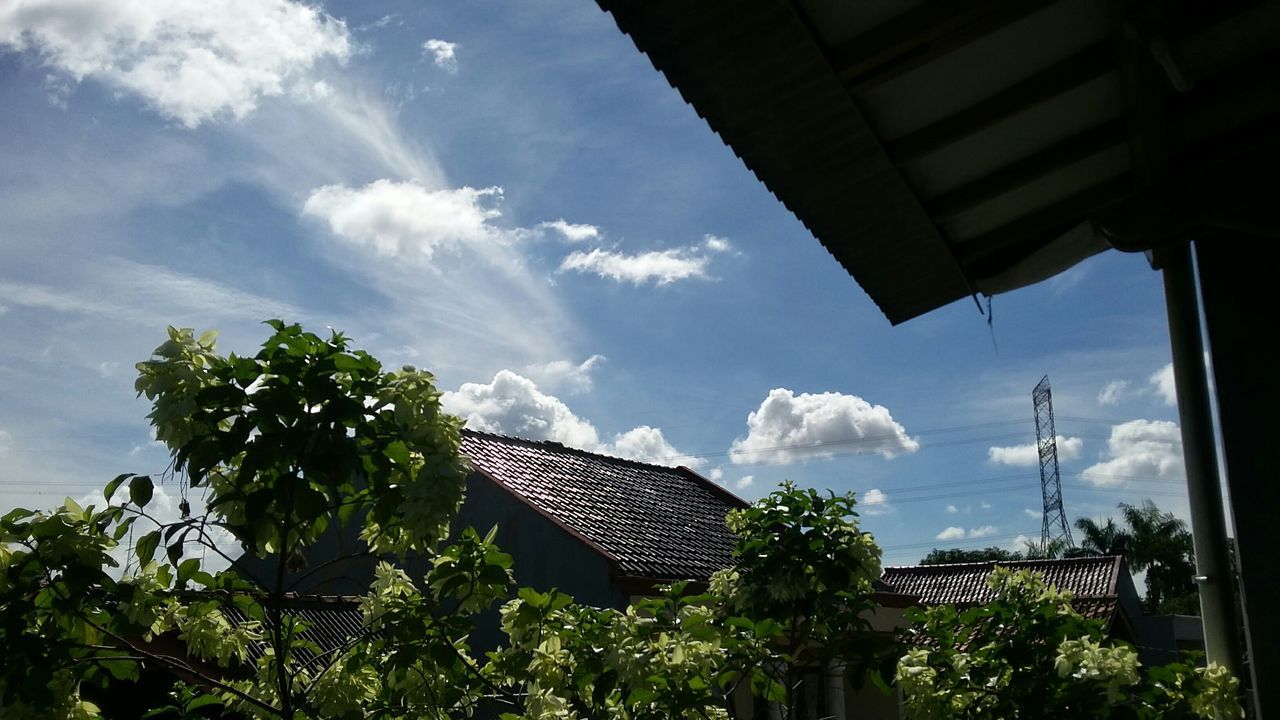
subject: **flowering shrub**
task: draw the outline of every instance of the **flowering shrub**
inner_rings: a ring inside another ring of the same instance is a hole
[[[948,605],[915,612],[907,640],[914,647],[899,658],[897,674],[908,716],[925,720],[948,718],[992,719],[1066,717],[1169,718],[1231,718],[1244,716],[1238,700],[1238,682],[1218,665],[1200,668],[1181,663],[1143,670],[1132,647],[1106,639],[1101,622],[1084,618],[1070,605],[1071,595],[1044,584],[1040,574],[997,567],[987,581],[997,595],[991,603],[961,611]]]

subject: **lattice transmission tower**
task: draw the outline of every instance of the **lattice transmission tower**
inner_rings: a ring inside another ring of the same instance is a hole
[[[1054,418],[1049,380],[1047,374],[1034,388],[1032,394],[1035,420],[1043,503],[1041,549],[1046,551],[1052,542],[1061,541],[1069,548],[1075,547],[1063,506]]]

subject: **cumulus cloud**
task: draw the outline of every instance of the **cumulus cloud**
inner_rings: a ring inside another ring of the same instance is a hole
[[[988,463],[1020,467],[1030,467],[1037,466],[1039,462],[1038,448],[1034,442],[1023,445],[1000,447],[990,447],[988,451]],[[1057,436],[1058,458],[1063,462],[1079,458],[1083,447],[1083,440],[1077,437]]]
[[[717,466],[717,467],[711,469],[707,474],[707,478],[718,484],[724,485],[723,478],[724,480],[724,471],[722,467]]]
[[[710,261],[708,256],[700,255],[688,248],[678,248],[630,255],[597,248],[589,251],[576,251],[563,260],[559,268],[561,272],[574,271],[593,274],[620,282],[629,282],[638,286],[650,282],[659,286],[691,278],[707,278],[706,268]]]
[[[748,435],[734,441],[730,449],[731,460],[736,463],[759,462],[782,464],[804,459],[829,457],[841,449],[877,453],[887,458],[917,451],[919,442],[908,436],[903,426],[894,420],[888,409],[880,405],[873,405],[860,397],[833,392],[796,394],[785,388],[772,389],[758,409],[748,414]]]
[[[596,448],[601,452],[631,459],[665,465],[681,464],[686,465],[698,464],[691,459],[680,456],[680,452],[667,441],[660,429],[647,426],[640,426],[616,435],[612,443]]]
[[[1127,380],[1112,380],[1106,384],[1097,397],[1097,401],[1099,405],[1108,406],[1113,406],[1118,405],[1127,391],[1131,383]]]
[[[482,431],[506,434],[536,440],[550,440],[560,442],[568,446],[590,450],[597,450],[601,445],[597,431],[592,424],[574,414],[562,400],[540,391],[534,382],[514,372],[505,369],[498,372],[489,384],[465,383],[455,392],[445,392],[441,400],[445,410],[464,419],[467,427]]]
[[[959,512],[959,509],[954,504],[950,504],[946,506],[946,512],[950,514],[955,514]]]
[[[706,249],[712,252],[727,252],[732,250],[732,245],[728,239],[710,234],[705,234],[703,244]]]
[[[163,115],[191,128],[220,117],[240,119],[251,113],[265,97],[286,95],[315,96],[318,81],[311,77],[317,64],[325,60],[345,61],[353,50],[346,24],[308,5],[287,0],[171,0],[164,2],[101,0],[33,0],[0,7],[0,49],[34,52],[50,67],[78,82],[88,78],[137,95]]]
[[[748,488],[754,484],[754,475],[745,475],[735,482],[735,489],[742,490]]]
[[[560,360],[530,365],[525,368],[525,375],[536,382],[539,386],[553,392],[564,390],[571,393],[580,393],[589,392],[593,386],[592,373],[607,360],[604,355],[594,354],[577,365],[567,360]]]
[[[887,513],[890,509],[888,496],[884,492],[877,488],[871,488],[862,497],[863,512],[868,515],[881,515]]]
[[[1094,486],[1114,486],[1123,484],[1128,478],[1164,478],[1175,479],[1183,476],[1183,462],[1180,430],[1177,424],[1169,421],[1153,421],[1138,419],[1112,427],[1107,446],[1108,459],[1086,468],[1081,476]]]
[[[587,224],[578,224],[570,223],[562,218],[554,221],[546,221],[538,224],[537,228],[545,230],[552,230],[571,242],[581,242],[598,238],[601,233],[598,226]]]
[[[502,231],[490,223],[502,213],[491,205],[501,198],[502,189],[498,187],[431,190],[415,181],[401,182],[381,179],[359,188],[336,185],[323,186],[311,192],[303,207],[303,214],[323,220],[336,236],[356,245],[370,248],[380,255],[430,261],[437,250],[454,248],[460,245],[479,245],[501,241]]]
[[[647,426],[640,426],[618,434],[609,442],[602,441],[599,432],[592,423],[578,416],[560,399],[544,392],[531,380],[505,368],[498,372],[490,383],[465,383],[456,391],[443,393],[441,401],[445,410],[462,418],[468,428],[529,439],[555,441],[570,447],[665,465],[683,464],[696,467],[697,461],[684,456],[665,439],[660,429]],[[712,471],[712,480],[719,480]]]
[[[1177,396],[1173,366],[1171,362],[1149,376],[1148,383],[1152,390],[1168,405],[1172,406],[1177,404]]]
[[[430,39],[423,43],[423,51],[431,55],[433,63],[438,67],[450,73],[457,73],[458,65],[456,53],[459,44],[439,39]]]
[[[934,539],[946,541],[966,539],[973,539],[989,537],[997,533],[998,529],[990,525],[978,527],[966,530],[962,527],[954,526],[947,527],[936,535]]]
[[[1028,508],[1023,509],[1024,514],[1033,519],[1039,520],[1042,519],[1043,515],[1042,511]]]

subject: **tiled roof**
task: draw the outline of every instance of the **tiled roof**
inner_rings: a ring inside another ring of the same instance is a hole
[[[285,598],[284,614],[301,620],[306,627],[299,635],[302,639],[315,643],[324,654],[336,651],[364,630],[363,616],[356,597],[343,596],[297,595],[290,593]],[[251,661],[256,661],[267,652],[269,641],[264,631],[264,640],[249,645],[248,652]],[[223,605],[223,612],[232,622],[239,623],[247,622],[249,618],[231,603]],[[311,659],[311,651],[303,651],[298,654],[304,663]]]
[[[477,470],[612,559],[621,575],[662,580],[687,579],[706,580],[714,571],[732,564],[732,550],[736,540],[724,523],[727,512],[747,503],[688,469],[647,464],[569,448],[558,443],[530,441],[468,430],[462,436],[462,449]]]
[[[1046,582],[1062,590],[1070,590],[1078,600],[1073,603],[1082,614],[1097,616],[1108,615],[1114,608],[1118,591],[1116,583],[1122,559],[1118,556],[1103,556],[1048,560],[951,564],[886,567],[881,579],[897,592],[917,596],[922,604],[979,604],[993,599],[994,595],[986,583],[986,578],[997,565],[1017,570],[1028,569],[1043,574]]]

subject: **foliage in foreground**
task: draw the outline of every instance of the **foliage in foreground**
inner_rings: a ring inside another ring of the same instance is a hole
[[[855,679],[892,664],[897,652],[867,630],[873,579],[879,575],[879,548],[858,529],[852,496],[827,496],[789,486],[728,518],[739,537],[736,568],[718,573],[703,593],[682,582],[624,611],[584,607],[562,593],[513,588],[512,561],[487,535],[468,529],[451,533],[468,469],[459,452],[459,422],[441,411],[432,375],[412,368],[390,371],[335,332],[328,340],[273,320],[273,333],[254,357],[216,354],[212,336],[173,329],[151,359],[139,364],[138,391],[153,401],[152,424],[173,455],[172,471],[184,492],[204,492],[204,508],[193,515],[183,499],[183,518],[143,533],[155,487],[151,477],[124,474],[107,483],[105,508],[83,508],[70,501],[54,512],[12,511],[0,519],[0,705],[5,717],[91,718],[104,713],[89,698],[151,700],[134,692],[145,674],[159,670],[184,679],[148,706],[154,717],[208,717],[232,713],[265,718],[450,718],[471,716],[482,708],[512,718],[722,718],[736,715],[726,697],[742,687],[763,701],[781,703],[784,718],[805,717],[805,674],[826,667],[843,667]],[[383,560],[361,608],[365,626],[342,646],[324,650],[305,639],[306,622],[289,611],[283,578],[307,570],[308,550],[327,529],[357,525],[367,554]],[[275,582],[256,583],[230,570],[210,574],[196,549],[218,552],[215,533],[229,533],[249,552],[273,563]],[[956,697],[966,697],[953,656],[913,652],[899,669],[904,687],[913,688],[913,661]],[[467,641],[479,614],[498,605],[507,643],[480,658]],[[1051,671],[1032,679],[1072,685],[1093,680]],[[427,561],[420,578],[398,569],[409,555]],[[996,647],[967,661],[977,668],[1000,655]],[[124,571],[115,571],[115,552],[132,544]],[[929,700],[912,700],[911,710],[930,717]],[[1207,698],[1192,686],[1169,697]],[[946,626],[942,619],[923,626],[926,634]]]
[[[961,718],[967,720],[1025,718],[1227,718],[1244,716],[1238,701],[1238,682],[1219,665],[1197,668],[1181,662],[1142,671],[1134,648],[1106,639],[1101,622],[1084,618],[1070,605],[1070,594],[1045,585],[1040,574],[997,568],[987,580],[997,597],[988,604],[964,610],[945,605],[915,612],[908,635],[911,648],[899,661],[897,677],[909,716],[924,719]]]

